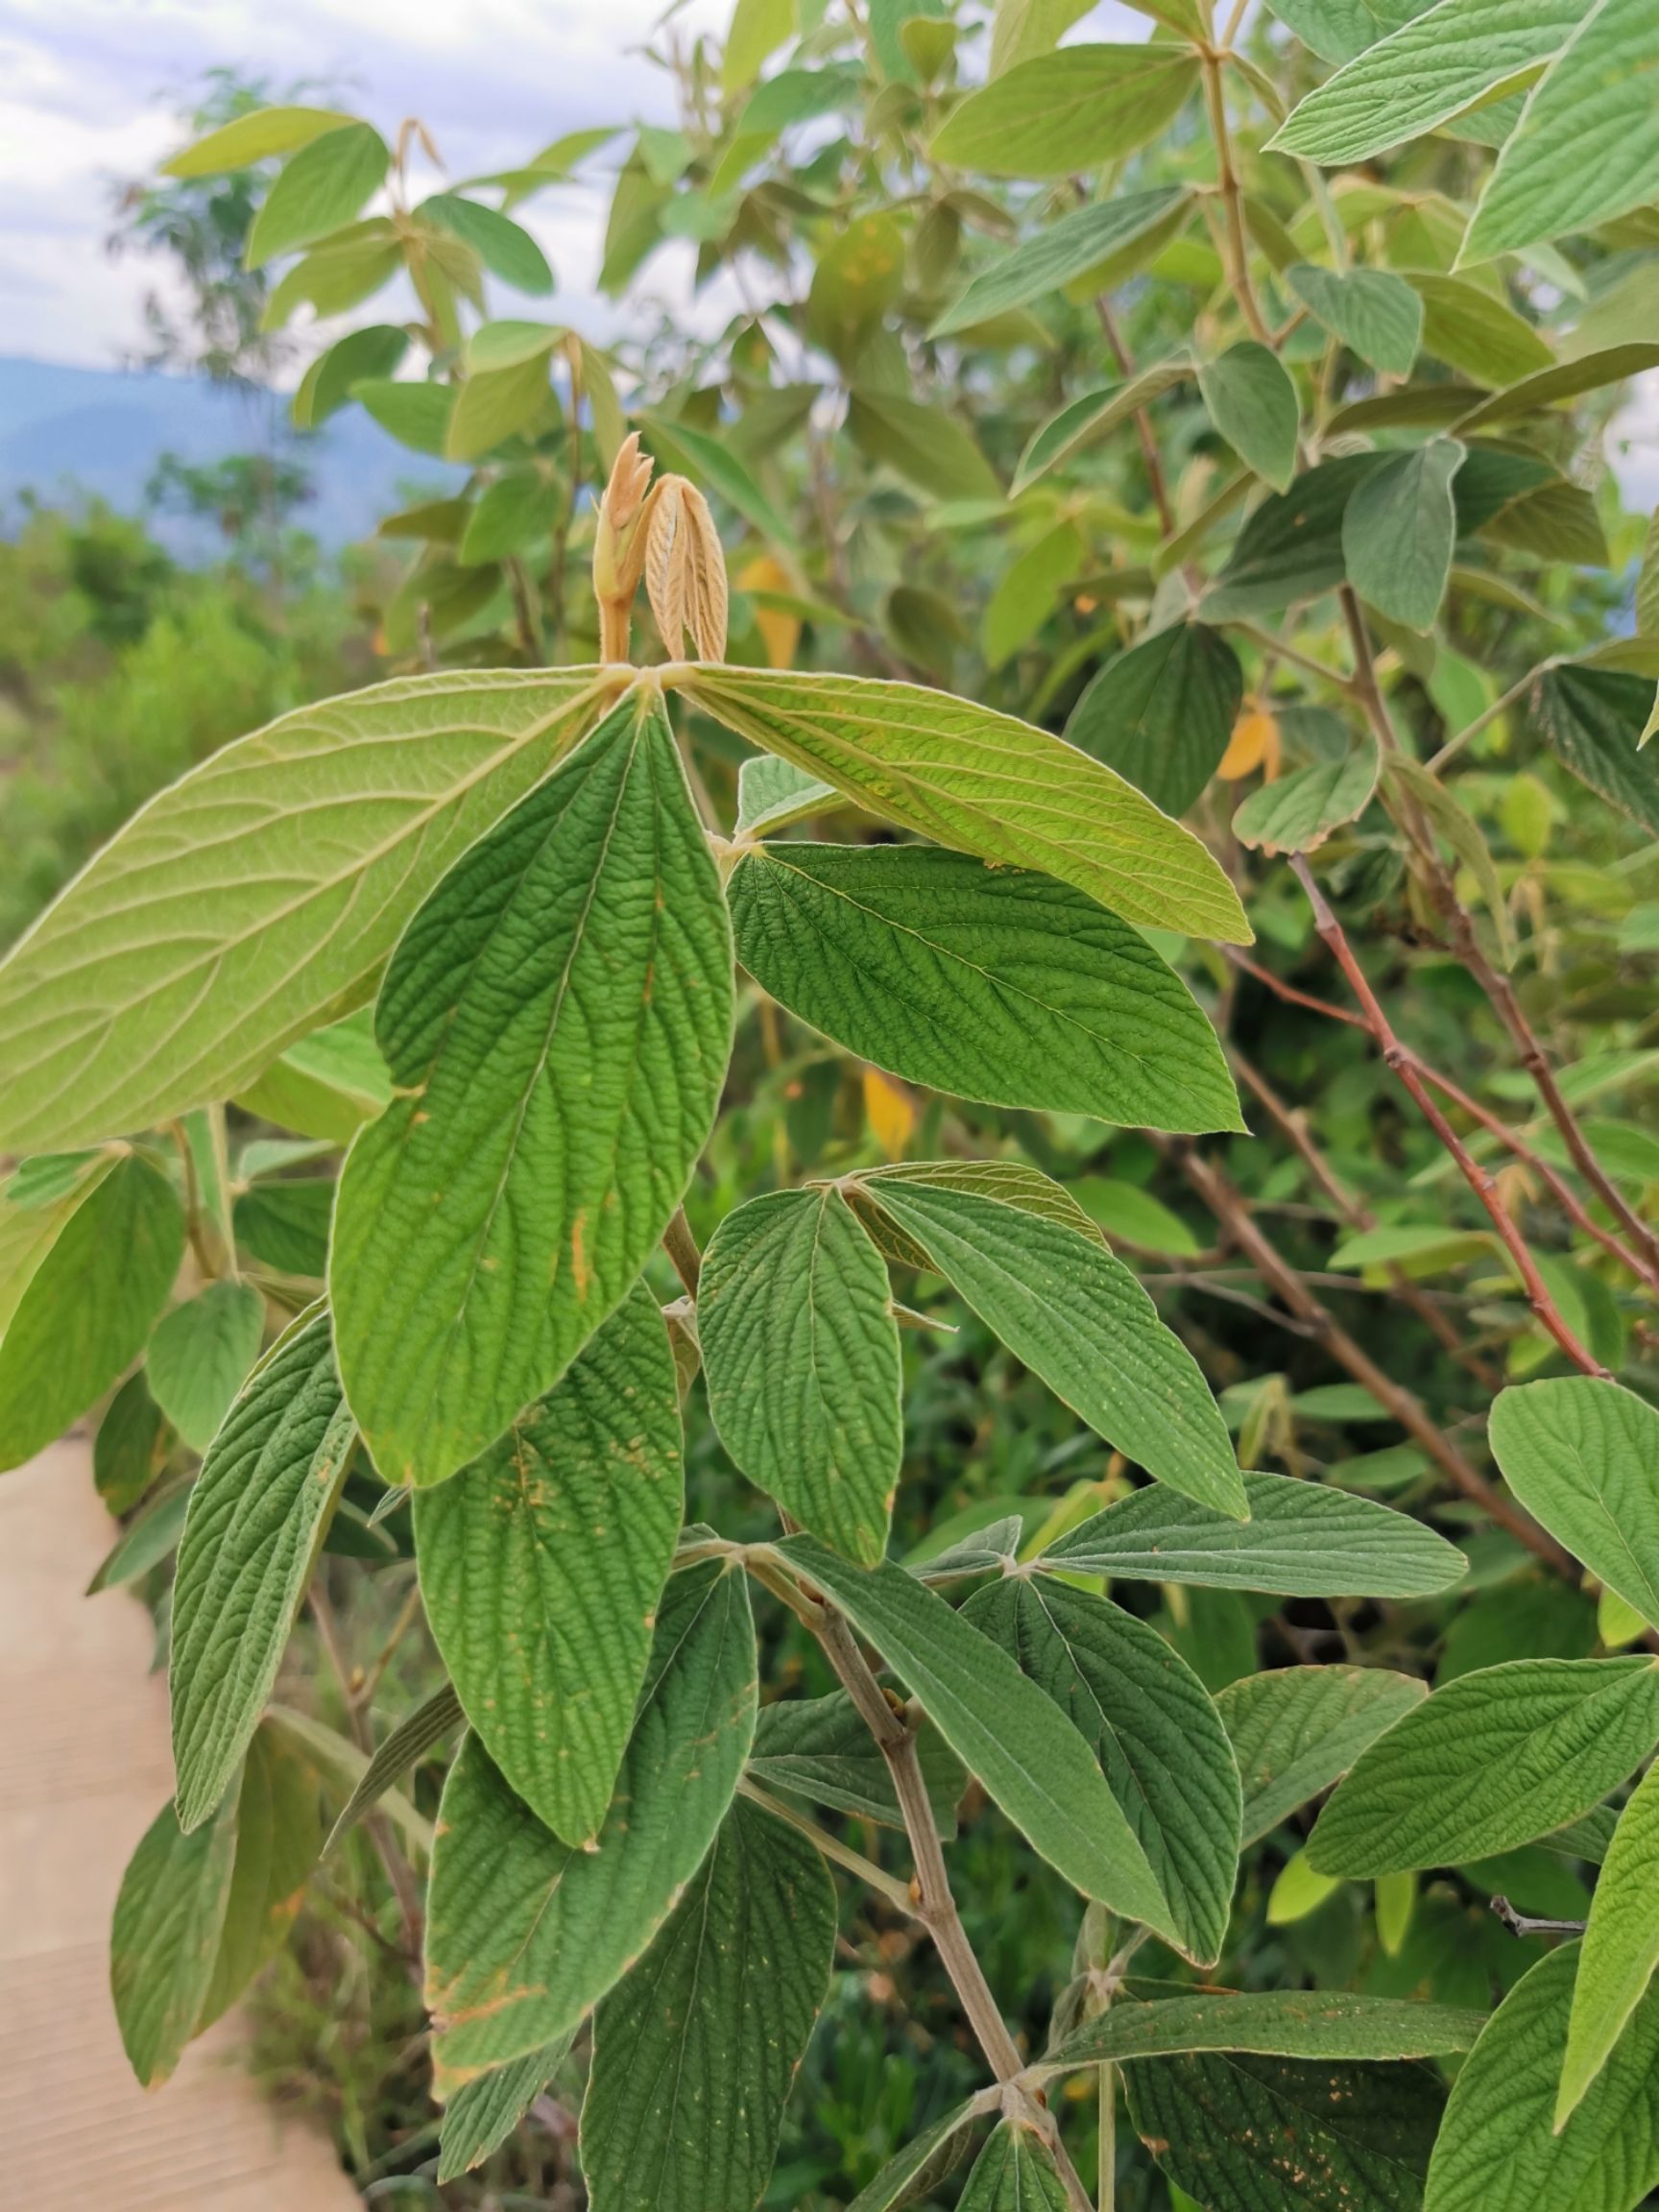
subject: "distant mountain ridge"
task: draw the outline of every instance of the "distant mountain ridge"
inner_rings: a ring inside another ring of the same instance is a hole
[[[195,464],[264,449],[286,410],[285,397],[217,387],[202,379],[148,372],[94,369],[0,354],[0,508],[28,489],[46,504],[63,504],[77,493],[99,496],[120,512],[136,512],[155,464],[168,451]],[[313,462],[317,496],[299,513],[301,525],[331,550],[372,534],[378,517],[400,503],[402,487],[429,490],[447,486],[459,472],[404,449],[354,407],[336,417],[301,448]],[[184,558],[213,550],[185,517],[162,516],[156,518],[156,534]]]

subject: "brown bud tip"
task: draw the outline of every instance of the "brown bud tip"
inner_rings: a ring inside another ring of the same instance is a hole
[[[616,531],[624,530],[636,517],[643,501],[654,465],[651,458],[640,453],[638,433],[629,434],[619,449],[609,479],[602,504],[603,514]]]

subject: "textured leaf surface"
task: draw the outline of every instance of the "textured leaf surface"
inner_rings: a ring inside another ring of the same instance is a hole
[[[1326,1665],[1284,1669],[1243,1678],[1223,1688],[1215,1700],[1238,1761],[1243,1794],[1242,1842],[1252,1843],[1346,1773],[1362,1751],[1427,1696],[1425,1682],[1384,1669]]]
[[[1659,1767],[1650,1767],[1623,1808],[1597,1883],[1578,1964],[1555,2117],[1557,2127],[1578,2107],[1611,2056],[1623,2032],[1648,1990],[1659,1958]]]
[[[1422,633],[1432,628],[1445,594],[1456,533],[1452,482],[1464,458],[1464,447],[1454,439],[1440,437],[1410,452],[1390,457],[1357,488],[1343,515],[1342,542],[1347,577],[1360,596],[1386,619]]]
[[[1408,375],[1422,340],[1424,314],[1422,301],[1403,278],[1386,270],[1358,269],[1334,272],[1303,262],[1286,273],[1288,286],[1318,323],[1372,367],[1392,374]]]
[[[937,338],[1022,305],[1071,281],[1164,222],[1187,196],[1180,187],[1166,186],[1126,194],[1072,210],[1009,251],[977,275],[935,323],[929,335]]]
[[[959,2212],[1065,2212],[1068,2201],[1065,2186],[1051,2152],[1033,2129],[1006,2120],[997,2128],[977,2158],[958,2201]]]
[[[848,2212],[893,2212],[893,2208],[914,2201],[913,2185],[934,2169],[934,2160],[950,2157],[953,2150],[960,2149],[955,2140],[975,2116],[978,2106],[973,2100],[951,2110],[906,2144],[854,2201]]]
[[[1283,493],[1288,488],[1295,470],[1300,416],[1295,385],[1276,354],[1262,344],[1247,339],[1199,369],[1200,389],[1214,425],[1247,467]]]
[[[809,814],[843,804],[834,787],[774,755],[757,755],[743,762],[739,772],[736,830],[739,837],[760,835]]]
[[[0,1341],[0,1467],[17,1466],[57,1439],[123,1371],[139,1352],[178,1271],[184,1241],[183,1215],[169,1182],[145,1160],[131,1154],[101,1178],[64,1222],[49,1249],[36,1259]]]
[[[199,1453],[206,1452],[259,1351],[264,1323],[264,1301],[248,1284],[221,1280],[167,1313],[155,1329],[146,1353],[146,1370],[152,1394],[186,1444]]]
[[[748,1801],[736,1800],[697,1875],[645,1956],[599,2008],[594,2027],[592,2066],[582,2116],[583,2169],[593,2212],[749,2212],[766,2191],[787,2096],[829,1984],[836,1926],[835,1887],[816,1848],[796,1830]]]
[[[204,1462],[185,1518],[173,1598],[170,1684],[179,1817],[188,1832],[206,1820],[225,1794],[271,1692],[312,1560],[318,1531],[342,1476],[356,1432],[340,1392],[326,1311],[316,1310],[293,1324],[250,1377]]]
[[[674,1554],[685,1497],[678,1382],[666,1330],[654,1297],[639,1284],[546,1396],[518,1415],[501,1439],[451,1480],[416,1496],[415,1527],[421,1591],[429,1624],[469,1719],[512,1789],[557,1835],[577,1845],[596,1834],[609,1807],[651,1649],[653,1623]]]
[[[1528,696],[1532,715],[1563,764],[1594,791],[1659,838],[1659,757],[1640,748],[1655,702],[1652,680],[1613,671],[1566,665],[1542,671]]]
[[[886,1267],[867,1234],[836,1190],[822,1189],[772,1192],[727,1214],[707,1248],[697,1299],[698,1331],[712,1419],[737,1466],[812,1532],[865,1565],[882,1557],[902,1455],[900,1350]]]
[[[1659,1741],[1659,1663],[1647,1656],[1590,1661],[1519,1660],[1456,1677],[1368,1748],[1326,1806],[1310,1839],[1310,1856],[1318,1871],[1346,1876],[1372,1876],[1407,1868],[1455,1864],[1516,1847],[1580,1816],[1628,1776]]]
[[[517,2128],[534,2100],[549,2082],[566,2056],[575,2037],[572,2033],[461,2083],[445,2104],[440,2126],[439,2182],[447,2182],[481,2164]]]
[[[921,846],[833,846],[785,842],[746,855],[729,883],[738,957],[771,995],[846,1047],[910,1081],[998,1105],[1087,1114],[1116,1123],[1190,1131],[1242,1127],[1233,1085],[1213,1030],[1185,986],[1140,934],[1068,883],[1024,869],[991,868],[972,856]]]
[[[1490,1443],[1505,1479],[1523,1504],[1598,1578],[1652,1624],[1659,1625],[1659,1410],[1619,1384],[1585,1377],[1561,1377],[1510,1388],[1500,1395],[1490,1415]]]
[[[347,1832],[386,1794],[406,1772],[465,1723],[464,1711],[451,1684],[446,1682],[391,1730],[368,1761],[328,1833],[324,1848],[325,1854],[332,1852]]]
[[[552,764],[577,734],[601,696],[595,670],[456,672],[399,680],[291,714],[217,754],[137,813],[0,964],[0,1023],[10,1049],[0,1144],[25,1152],[152,1125],[200,1103],[236,1094],[294,1040],[365,998],[405,923],[452,861]]]
[[[627,700],[580,751],[469,852],[428,900],[400,941],[377,1003],[376,1031],[399,1094],[354,1143],[340,1182],[331,1261],[336,1336],[347,1393],[382,1471],[395,1481],[440,1482],[495,1440],[521,1407],[549,1388],[636,1280],[681,1198],[712,1122],[730,1049],[733,1000],[730,928],[719,884],[663,712],[643,698]]]
[[[1276,781],[1262,783],[1235,812],[1234,834],[1243,843],[1268,853],[1315,851],[1335,830],[1362,813],[1374,794],[1380,770],[1380,753],[1375,739],[1368,734],[1339,760],[1318,760]]]
[[[124,1872],[111,1928],[111,1994],[124,2047],[138,2080],[148,2088],[167,2080],[194,2031],[210,1990],[228,1904],[236,1840],[236,1802],[228,1796],[215,1819],[187,1837],[180,1831],[172,1804],[167,1805],[145,1833]]]
[[[1242,672],[1236,654],[1216,631],[1202,623],[1183,621],[1151,634],[1107,662],[1084,691],[1067,725],[1067,738],[1121,775],[1169,815],[1183,815],[1199,796],[1224,755],[1242,697]]]
[[[391,156],[381,135],[366,123],[352,119],[306,139],[289,159],[263,198],[249,232],[246,249],[247,266],[254,268],[320,239],[352,220],[383,182]]]
[[[1580,1946],[1569,1943],[1539,1960],[1503,2001],[1459,2073],[1429,2174],[1424,2212],[1631,2212],[1659,2181],[1659,1992],[1643,2000],[1606,2067],[1558,2136],[1551,2129]]]
[[[888,1765],[845,1691],[815,1699],[781,1699],[761,1707],[748,1770],[755,1782],[770,1790],[788,1791],[895,1829],[904,1825]],[[921,1729],[916,1749],[934,1816],[943,1838],[949,1841],[956,1831],[956,1809],[968,1781],[960,1763],[932,1726]]]
[[[1466,1571],[1463,1555],[1426,1527],[1368,1499],[1289,1478],[1249,1473],[1240,1479],[1250,1517],[1244,1524],[1172,1498],[1166,1490],[1143,1488],[1078,1526],[1046,1551],[1042,1564],[1074,1572],[1305,1596],[1422,1597],[1449,1587]]]
[[[1151,366],[1129,377],[1090,392],[1063,405],[1038,426],[1022,450],[1011,487],[1011,496],[1018,496],[1028,485],[1113,429],[1169,390],[1189,379],[1195,372],[1190,359],[1180,356]]]
[[[1348,504],[1360,486],[1387,461],[1375,452],[1347,455],[1323,463],[1295,481],[1287,493],[1267,497],[1249,517],[1222,570],[1204,597],[1204,612],[1218,618],[1231,618],[1277,610],[1333,589],[1345,579],[1343,522]]]
[[[1071,2033],[1040,2062],[1044,2072],[1099,2062],[1203,2052],[1241,2052],[1310,2060],[1380,2061],[1467,2052],[1486,2024],[1486,2014],[1462,2008],[1327,1990],[1199,1993],[1148,2002],[1124,2002]]]
[[[691,701],[748,738],[831,782],[854,801],[902,827],[995,862],[1039,868],[1081,889],[1125,920],[1231,942],[1249,942],[1249,929],[1231,885],[1201,842],[1154,808],[1132,785],[1067,742],[1009,716],[918,686],[870,679],[698,665],[683,681]]]
[[[1199,1964],[1212,1965],[1220,1957],[1238,1869],[1240,1801],[1237,1769],[1220,1718],[1202,1683],[1157,1631],[1099,1596],[1060,1583],[1005,1576],[975,1593],[962,1612],[968,1621],[1015,1657],[1022,1671],[1050,1696],[1090,1745],[1166,1899],[1185,1949]]]
[[[298,1914],[321,1848],[322,1835],[318,1771],[292,1738],[268,1722],[257,1729],[249,1744],[236,1794],[235,1850],[228,1895],[212,1978],[194,2031],[200,2033],[227,2011],[283,1942]]]
[[[947,1741],[1036,1850],[1085,1894],[1172,1936],[1169,1909],[1146,1859],[1082,1736],[1008,1655],[933,1592],[889,1562],[870,1571],[854,1568],[808,1537],[793,1537],[779,1547],[793,1567],[828,1595],[903,1679]]]
[[[967,98],[934,138],[931,150],[936,158],[987,175],[1036,178],[1063,175],[1120,157],[1160,132],[1197,84],[1197,60],[1181,48],[1090,44],[1022,61]]]
[[[924,1250],[988,1327],[1098,1433],[1166,1484],[1238,1519],[1247,1512],[1244,1490],[1224,1424],[1191,1354],[1159,1318],[1149,1297],[1127,1268],[1102,1245],[1047,1217],[1024,1213],[973,1191],[894,1179],[865,1183],[885,1213]]]
[[[613,1802],[593,1851],[562,1844],[510,1790],[474,1736],[465,1742],[444,1791],[429,1896],[427,2003],[434,2019],[442,2078],[451,2086],[569,2032],[647,1946],[704,1857],[732,1799],[753,1738],[757,1685],[754,1628],[744,1578],[711,1565],[673,1578],[661,1607],[646,1680]]]

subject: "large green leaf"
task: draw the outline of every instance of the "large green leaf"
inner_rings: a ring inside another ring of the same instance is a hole
[[[1060,176],[1119,158],[1160,133],[1198,83],[1198,61],[1184,46],[1088,44],[1022,61],[963,101],[931,142],[935,158],[986,175],[1035,178]]]
[[[480,2164],[516,2129],[528,2108],[551,2080],[566,2056],[576,2034],[572,2032],[461,2083],[445,2103],[440,2127],[439,2183],[450,2181]]]
[[[1659,2182],[1659,1993],[1649,1988],[1597,2080],[1558,2135],[1552,2126],[1581,1947],[1569,1943],[1540,1960],[1503,2001],[1459,2072],[1429,2174],[1424,2212],[1632,2212]]]
[[[885,1264],[839,1192],[827,1189],[774,1191],[728,1214],[708,1247],[698,1290],[697,1322],[711,1415],[722,1441],[739,1467],[807,1529],[866,1565],[882,1557],[902,1455],[900,1350]]]
[[[1315,851],[1334,830],[1362,813],[1375,792],[1382,759],[1376,739],[1367,732],[1347,754],[1335,759],[1319,759],[1277,781],[1261,784],[1238,808],[1233,821],[1234,834],[1241,843],[1271,853]]]
[[[110,1942],[111,1993],[122,2041],[137,2080],[148,2088],[167,2080],[196,2028],[211,1988],[229,1900],[236,1843],[236,1802],[229,1793],[213,1821],[185,1836],[169,1802],[145,1833],[124,1873],[114,1911]]]
[[[249,233],[245,256],[248,267],[254,268],[325,236],[352,220],[383,181],[392,156],[380,134],[366,123],[353,120],[308,137],[292,156],[261,203]]]
[[[1066,742],[1019,720],[923,687],[850,676],[780,672],[702,664],[686,672],[683,685],[691,701],[757,744],[827,780],[869,810],[946,845],[998,863],[1038,868],[1075,885],[1127,921],[1233,942],[1249,942],[1249,930],[1232,886],[1201,842],[1166,818],[1124,780]]]
[[[1222,1951],[1238,1867],[1240,1802],[1238,1773],[1221,1719],[1202,1683],[1155,1629],[1102,1598],[1060,1582],[1001,1575],[973,1596],[962,1616],[1015,1657],[1024,1673],[1051,1697],[1094,1751],[1107,1780],[1159,1883],[1185,1948],[1199,1964],[1214,1964]]]
[[[749,1770],[752,1780],[769,1790],[790,1792],[888,1827],[901,1828],[904,1821],[886,1760],[846,1692],[814,1698],[783,1698],[760,1707]],[[934,1727],[925,1725],[917,1736],[917,1755],[936,1824],[947,1841],[956,1833],[957,1806],[968,1783],[960,1764]]]
[[[1034,1848],[1084,1893],[1178,1941],[1168,1906],[1151,1867],[1082,1736],[1007,1653],[934,1593],[893,1563],[860,1571],[808,1537],[791,1537],[779,1548],[794,1569],[828,1595],[903,1679],[945,1738]]]
[[[1597,1660],[1523,1659],[1460,1675],[1402,1719],[1364,1752],[1325,1807],[1309,1844],[1310,1862],[1319,1872],[1353,1877],[1460,1863],[1514,1848],[1580,1816],[1627,1777],[1659,1742],[1659,1662],[1648,1656]]]
[[[264,1300],[250,1285],[226,1280],[210,1284],[195,1297],[170,1310],[154,1331],[146,1354],[146,1374],[156,1402],[192,1450],[204,1454],[213,1440],[231,1403],[258,1355],[264,1327]]]
[[[756,1647],[746,1581],[712,1563],[671,1579],[659,1616],[647,1675],[616,1790],[595,1849],[574,1849],[560,1842],[509,1789],[476,1737],[468,1737],[445,1783],[428,1896],[427,2002],[435,2023],[440,2078],[448,2087],[552,2041],[574,2028],[647,1946],[704,1857],[728,1809],[753,1738],[757,1693]]]
[[[1649,0],[1595,0],[1544,80],[1534,88],[1486,186],[1461,250],[1461,262],[1479,262],[1609,220],[1659,195],[1659,108],[1652,96],[1653,75],[1659,67],[1659,21]]]
[[[1489,1426],[1490,1445],[1509,1486],[1524,1505],[1599,1579],[1651,1623],[1659,1627],[1659,1409],[1616,1383],[1586,1377],[1560,1377],[1506,1389],[1493,1407]]]
[[[1410,280],[1424,309],[1424,346],[1428,352],[1485,385],[1505,385],[1551,368],[1551,349],[1535,328],[1501,297],[1469,280],[1434,272],[1413,272]]]
[[[1310,1481],[1251,1472],[1240,1479],[1250,1519],[1242,1522],[1188,1503],[1154,1486],[1135,1492],[1070,1531],[1045,1552],[1042,1565],[1070,1572],[1304,1596],[1424,1597],[1452,1586],[1465,1572],[1464,1555],[1422,1524],[1369,1500]]]
[[[1192,1356],[1163,1321],[1134,1275],[1096,1239],[1078,1236],[1070,1226],[970,1190],[907,1174],[863,1177],[861,1189],[947,1278],[984,1322],[1101,1436],[1172,1488],[1242,1521],[1249,1507],[1225,1426]]]
[[[781,843],[748,853],[728,881],[738,956],[769,994],[849,1049],[910,1081],[1007,1107],[1076,1112],[1122,1124],[1190,1131],[1242,1128],[1236,1094],[1214,1032],[1184,985],[1141,935],[1072,886],[1028,870],[1000,868],[940,848]]]
[[[1295,471],[1300,421],[1299,404],[1294,383],[1276,354],[1267,346],[1246,339],[1198,369],[1200,390],[1214,428],[1249,469],[1282,492],[1287,490]]]
[[[1087,2064],[1205,2052],[1240,2052],[1308,2060],[1379,2061],[1430,2056],[1470,2050],[1487,2021],[1485,2013],[1449,2006],[1326,1990],[1235,1993],[1200,1992],[1147,2002],[1122,2002],[1073,2032],[1043,2057],[1040,2072],[1060,2072]]]
[[[1532,716],[1563,764],[1589,787],[1654,836],[1659,838],[1659,758],[1640,748],[1655,703],[1652,679],[1609,670],[1566,664],[1546,668],[1535,679],[1527,699]]]
[[[1349,454],[1324,463],[1298,478],[1287,493],[1267,497],[1249,517],[1225,565],[1201,601],[1204,613],[1219,620],[1278,610],[1334,588],[1344,580],[1343,522],[1348,504],[1360,486],[1387,462],[1380,452]]]
[[[0,1145],[24,1152],[148,1126],[250,1084],[289,1043],[366,998],[400,929],[451,862],[560,757],[605,695],[598,670],[446,672],[399,680],[288,715],[216,755],[136,814],[0,964],[0,1024],[10,1047]]]
[[[713,1119],[730,1050],[733,1000],[730,926],[714,867],[661,704],[645,692],[624,702],[573,757],[472,848],[431,895],[401,939],[377,1002],[376,1032],[398,1091],[387,1113],[358,1135],[340,1181],[330,1262],[336,1336],[346,1391],[382,1472],[394,1481],[440,1482],[495,1440],[521,1407],[549,1388],[633,1285],[682,1196]]]
[[[1202,623],[1186,620],[1153,633],[1105,663],[1083,693],[1067,723],[1067,738],[1132,782],[1167,814],[1182,815],[1198,798],[1224,755],[1242,697],[1242,672],[1236,654],[1219,633]]]
[[[599,2008],[581,2128],[583,2170],[593,2212],[751,2212],[765,2191],[789,2090],[828,1987],[836,1930],[836,1896],[824,1861],[799,1831],[740,1798],[728,1815],[706,1860],[646,1955]]]
[[[1432,628],[1445,595],[1456,533],[1451,484],[1464,458],[1464,447],[1452,438],[1436,438],[1418,449],[1390,457],[1359,484],[1345,509],[1341,542],[1348,579],[1363,599],[1386,619],[1422,633]]]
[[[1659,1961],[1659,1767],[1650,1768],[1623,1808],[1597,1883],[1579,1961],[1554,2121],[1558,2128],[1581,2104],[1607,2064],[1630,2018],[1645,1998]]]
[[[975,2162],[958,2200],[958,2212],[1066,2212],[1069,2198],[1053,2153],[1035,2129],[1016,2120],[1005,2120],[995,2129]]]
[[[1007,252],[974,277],[936,321],[929,335],[936,338],[972,325],[1062,287],[1160,225],[1187,196],[1179,186],[1161,186],[1077,207]]]
[[[15,1467],[54,1441],[112,1383],[140,1351],[178,1271],[184,1241],[183,1214],[170,1184],[146,1159],[130,1154],[99,1176],[63,1221],[48,1250],[32,1249],[24,1286],[0,1339],[0,1467]]]
[[[1354,162],[1436,127],[1476,104],[1494,87],[1520,79],[1559,53],[1582,18],[1585,0],[1440,0],[1440,4],[1359,55],[1299,104],[1270,145],[1329,165]]]
[[[187,1833],[208,1819],[223,1797],[271,1693],[311,1564],[320,1528],[341,1480],[356,1431],[341,1394],[326,1312],[317,1309],[293,1324],[248,1379],[210,1449],[189,1501],[173,1596],[170,1679],[179,1816]]]
[[[255,1731],[248,1746],[235,1797],[235,1852],[227,1905],[212,1978],[193,2032],[201,2032],[228,2010],[282,1943],[298,1914],[322,1844],[319,1773],[292,1737],[267,1721]]]
[[[1362,1751],[1428,1695],[1424,1681],[1380,1668],[1324,1665],[1286,1668],[1242,1678],[1221,1689],[1215,1700],[1238,1761],[1243,1794],[1242,1842],[1252,1843],[1346,1773]]]
[[[1422,300],[1403,278],[1389,271],[1358,268],[1338,272],[1301,262],[1286,272],[1286,284],[1318,323],[1372,367],[1394,375],[1409,374],[1422,341],[1424,315]]]
[[[597,1833],[611,1800],[650,1652],[651,1629],[675,1551],[684,1498],[683,1449],[676,1371],[665,1327],[651,1292],[638,1284],[548,1393],[517,1416],[499,1441],[451,1480],[416,1496],[415,1531],[426,1618],[469,1719],[506,1780],[536,1815],[567,1842],[580,1845]]]

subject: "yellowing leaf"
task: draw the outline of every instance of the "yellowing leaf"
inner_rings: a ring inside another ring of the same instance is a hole
[[[1279,772],[1283,749],[1278,722],[1272,714],[1252,702],[1247,702],[1245,711],[1238,717],[1216,772],[1223,781],[1237,781],[1260,768],[1267,781],[1274,781]]]
[[[917,1122],[914,1105],[908,1090],[876,1069],[865,1069],[862,1079],[865,1109],[870,1129],[886,1159],[894,1162],[902,1158]]]
[[[803,630],[799,615],[757,602],[754,615],[766,651],[768,664],[776,670],[791,667]],[[786,595],[792,591],[791,580],[774,556],[765,553],[747,564],[735,579],[739,589],[750,593]]]

